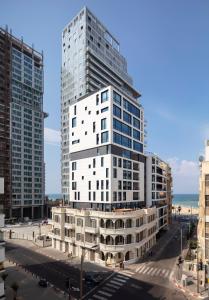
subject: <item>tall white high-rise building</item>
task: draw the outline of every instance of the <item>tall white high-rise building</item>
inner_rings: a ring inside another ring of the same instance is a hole
[[[80,12],[65,28],[62,35],[62,99],[61,103],[62,115],[62,190],[67,206],[52,209],[52,243],[55,248],[78,256],[82,254],[82,249],[85,248],[88,259],[104,264],[116,264],[122,261],[129,263],[136,261],[146,253],[156,242],[156,236],[159,230],[166,227],[168,223],[167,197],[169,188],[167,188],[166,174],[162,173],[158,177],[152,178],[152,171],[158,172],[157,159],[151,157],[145,153],[144,110],[139,100],[140,94],[132,87],[132,80],[128,74],[126,61],[119,51],[119,43],[113,36],[87,8],[83,8]],[[157,182],[152,193],[152,179]],[[154,170],[152,163],[156,165]]]

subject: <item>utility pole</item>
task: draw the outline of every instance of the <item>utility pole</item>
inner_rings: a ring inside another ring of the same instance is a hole
[[[85,255],[84,252],[85,251],[82,247],[81,261],[80,270],[80,300],[82,300],[83,292],[83,269],[84,255]]]
[[[197,293],[199,293],[199,247],[197,244]]]

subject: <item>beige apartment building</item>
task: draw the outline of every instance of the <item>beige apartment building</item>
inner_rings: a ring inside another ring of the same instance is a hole
[[[205,150],[205,158],[201,157],[200,160],[200,168],[199,189],[199,215],[198,232],[199,254],[199,259],[200,257],[205,265],[209,260],[209,140],[206,141]]]

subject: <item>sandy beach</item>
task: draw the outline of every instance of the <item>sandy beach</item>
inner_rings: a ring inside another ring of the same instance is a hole
[[[182,206],[181,204],[180,208],[181,207],[180,215],[198,215],[199,211],[199,208],[195,207],[190,207]],[[175,210],[173,208],[172,212],[174,215],[176,210],[177,215],[178,213],[179,215],[178,208],[179,206],[177,205],[173,205],[174,208],[175,206]]]

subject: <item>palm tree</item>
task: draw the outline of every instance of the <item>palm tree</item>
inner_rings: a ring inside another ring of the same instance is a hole
[[[17,292],[19,288],[19,285],[15,282],[11,284],[11,288],[13,289],[14,295],[13,300],[17,300]]]
[[[178,211],[180,216],[181,208],[182,210],[181,206],[178,206]]]

